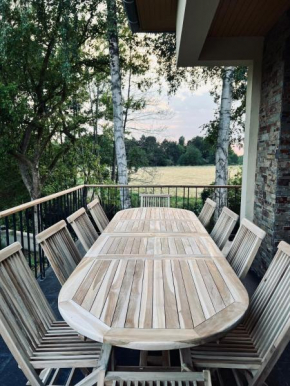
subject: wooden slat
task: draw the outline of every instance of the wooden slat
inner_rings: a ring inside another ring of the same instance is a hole
[[[82,304],[83,301],[90,287],[92,282],[96,276],[102,263],[101,261],[96,261],[81,283],[79,287],[76,291],[72,299],[78,304]]]
[[[171,261],[174,282],[175,290],[179,319],[180,327],[192,329],[193,328],[193,324],[189,305],[187,295],[185,289],[184,283],[180,267],[180,264],[178,260]]]
[[[94,302],[94,300],[102,284],[103,279],[111,263],[110,261],[102,261],[100,267],[95,275],[90,277],[90,285],[85,296],[84,297],[82,303],[80,304],[82,308],[89,311],[91,308]],[[80,287],[78,291],[79,291],[83,290]]]
[[[130,328],[138,328],[139,322],[139,318],[141,303],[142,289],[144,270],[144,261],[139,260],[136,263],[133,282],[130,297],[127,313],[125,327]]]
[[[180,265],[182,272],[183,277],[190,309],[193,322],[194,326],[196,326],[201,323],[205,320],[205,318],[200,301],[195,284],[194,283],[192,275],[187,261],[183,260],[181,262],[180,260]]]
[[[156,261],[155,259],[154,263],[153,286],[153,328],[165,328],[165,320],[164,299],[164,293],[163,278],[162,261]]]
[[[118,299],[125,272],[127,267],[127,261],[123,260],[122,260],[118,266],[116,273],[109,292],[103,309],[102,314],[100,319],[106,324],[109,326],[111,326],[112,321],[114,313]]]
[[[188,263],[193,277],[195,286],[197,290],[198,295],[205,318],[207,319],[214,315],[215,314],[215,310],[210,297],[208,293],[207,288],[205,284],[201,273],[198,268],[197,261],[189,261]]]
[[[166,328],[180,328],[179,321],[177,307],[175,292],[173,277],[171,264],[170,260],[162,260],[163,270],[164,294],[164,304],[165,312]]]
[[[128,305],[129,303],[131,290],[132,286],[135,267],[136,261],[132,260],[133,261],[128,261],[127,267],[125,273],[119,295],[112,323],[112,326],[116,328],[124,327],[125,323]]]
[[[198,266],[204,282],[207,288],[207,291],[211,299],[211,300],[216,312],[218,312],[225,308],[225,306],[222,298],[219,292],[210,272],[205,262],[198,259],[197,264]]]
[[[107,298],[109,292],[112,284],[118,267],[121,261],[117,260],[112,260],[114,261],[111,261],[106,273],[102,281],[102,284],[95,298],[90,310],[90,313],[99,319],[101,314]]]
[[[153,290],[152,286],[153,278],[153,260],[145,260],[145,266],[143,282],[141,301],[140,315],[139,322],[139,328],[152,328],[153,306]]]

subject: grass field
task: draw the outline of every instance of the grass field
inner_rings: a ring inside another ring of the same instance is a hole
[[[168,167],[161,167],[143,168],[139,169],[137,173],[131,175],[131,185],[146,184],[169,185],[207,185],[211,184],[214,180],[215,176],[215,166],[170,166]],[[236,173],[239,170],[240,166],[229,166],[229,176],[233,177]]]

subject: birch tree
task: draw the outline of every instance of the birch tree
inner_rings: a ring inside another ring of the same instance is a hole
[[[108,32],[109,52],[111,76],[111,83],[113,107],[114,138],[115,144],[115,151],[118,173],[118,183],[121,185],[128,185],[128,176],[127,161],[125,145],[123,125],[123,116],[122,93],[121,75],[119,55],[118,29],[117,22],[117,13],[116,0],[107,0],[107,18]],[[123,209],[129,208],[131,206],[129,194],[129,190],[126,188],[121,188],[120,191],[121,204]]]
[[[215,163],[216,167],[215,176],[215,185],[227,185],[228,179],[228,156],[230,137],[231,110],[232,104],[232,83],[234,68],[232,67],[226,67],[224,70],[221,99],[220,112],[220,117],[216,150]],[[223,207],[227,205],[227,189],[223,188],[219,189],[216,189],[216,196],[217,208],[215,214],[216,218],[218,217]]]

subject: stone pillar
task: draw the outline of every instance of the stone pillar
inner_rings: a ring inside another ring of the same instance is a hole
[[[254,213],[254,222],[266,231],[267,235],[253,264],[254,271],[259,275],[263,275],[276,252],[278,243],[282,240],[290,243],[290,14],[285,14],[268,34],[265,39],[262,67],[262,80],[257,160],[256,169],[256,179]]]

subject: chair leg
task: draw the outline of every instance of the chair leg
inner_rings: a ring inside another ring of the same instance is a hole
[[[96,384],[98,384],[98,386],[102,386],[104,384],[104,380],[110,357],[112,349],[112,346],[108,344],[103,344],[102,346],[102,350],[100,356],[99,363],[98,361],[99,366],[95,369],[85,378],[81,381],[76,384],[75,386],[92,386]]]
[[[102,373],[104,372],[105,374],[105,366],[101,366],[96,369],[92,371],[90,375],[89,375],[85,378],[76,384],[75,386],[92,386],[98,383],[100,378],[101,381],[104,375]]]
[[[205,386],[212,386],[211,377],[210,371],[208,370],[203,370],[203,372],[204,382]]]
[[[179,349],[180,356],[181,368],[182,373],[183,372],[190,372],[195,371],[194,368],[191,357],[190,350],[189,348]]]
[[[103,370],[99,373],[97,384],[97,386],[104,386],[104,383],[106,372],[107,371]]]
[[[148,358],[148,351],[142,351],[144,350],[140,351],[140,355],[139,366],[143,367],[147,366]]]
[[[67,380],[65,386],[70,386],[72,380],[75,373],[75,370],[77,369],[73,368],[72,368],[69,375]]]
[[[162,366],[165,367],[169,367],[171,366],[170,355],[170,351],[166,350],[167,351],[162,351]]]
[[[238,371],[236,370],[238,369],[232,369],[233,374],[236,382],[237,386],[243,386],[243,383],[240,376]]]

